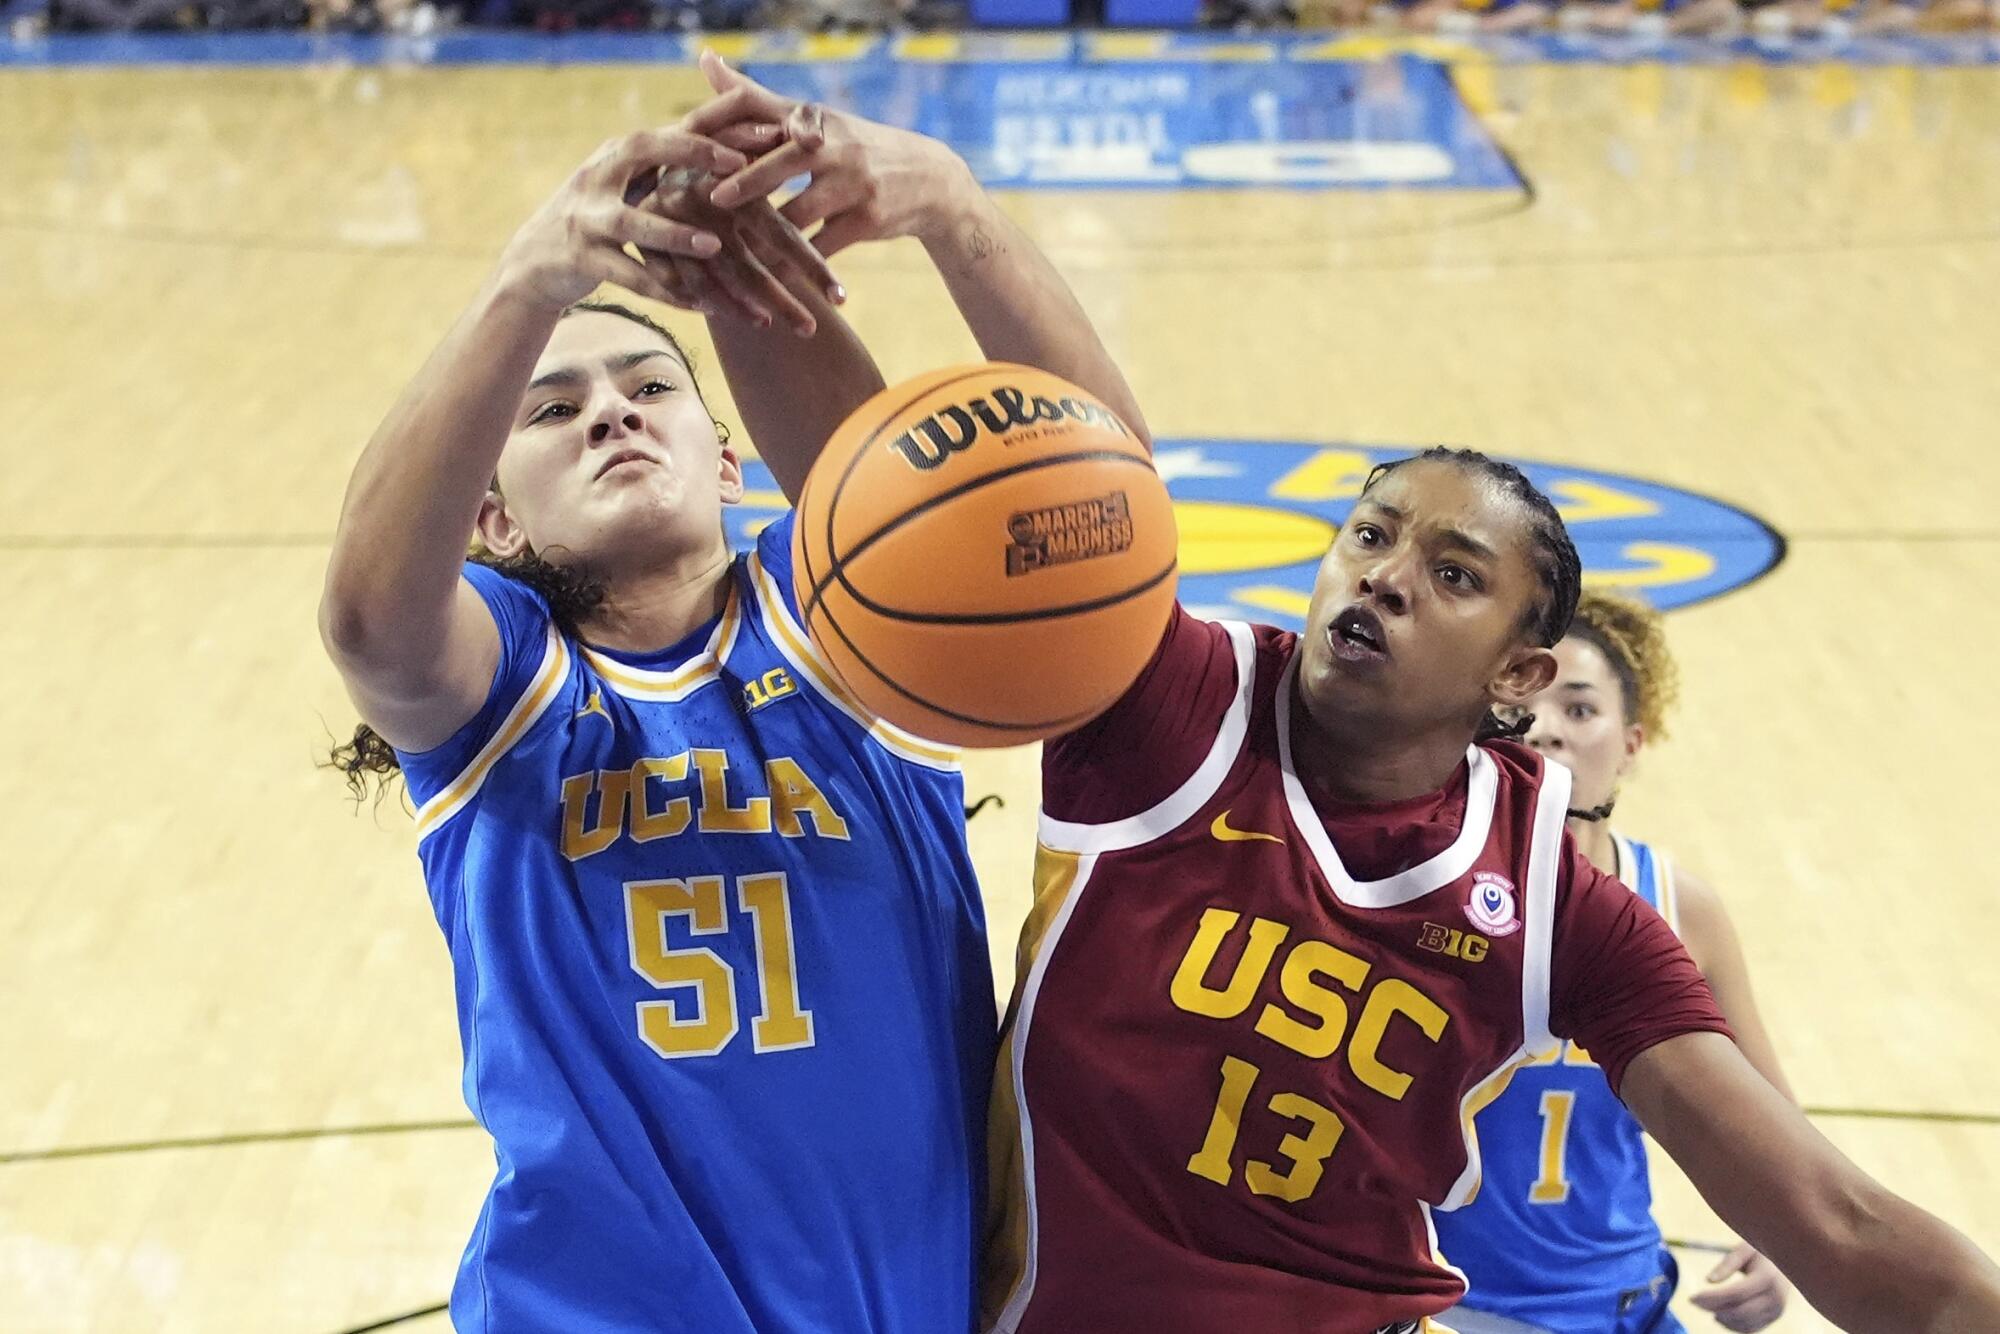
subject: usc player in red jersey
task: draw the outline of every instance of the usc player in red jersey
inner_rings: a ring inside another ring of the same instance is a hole
[[[1517,708],[1547,686],[1579,591],[1579,561],[1553,505],[1516,469],[1469,451],[1436,450],[1377,470],[1321,565],[1303,635],[1175,614],[1143,675],[1105,715],[1046,746],[1037,881],[996,1080],[985,1326],[1009,1334],[1349,1334],[1420,1330],[1464,1292],[1461,1277],[1436,1258],[1430,1213],[1467,1202],[1481,1179],[1472,1119],[1527,1057],[1567,1038],[1591,1051],[1615,1091],[1732,1226],[1842,1327],[1862,1331],[2000,1331],[2000,1271],[1960,1234],[1888,1192],[1843,1157],[1740,1054],[1695,965],[1653,909],[1579,855],[1564,830],[1570,772],[1509,739],[1492,710]]]

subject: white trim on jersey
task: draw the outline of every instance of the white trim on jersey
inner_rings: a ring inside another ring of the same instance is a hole
[[[1523,979],[1523,1016],[1526,1047],[1530,1055],[1542,1052],[1556,1042],[1549,1030],[1553,925],[1556,888],[1561,872],[1567,806],[1572,784],[1571,771],[1561,764],[1545,762],[1536,806],[1527,871]]]
[[[1057,851],[1095,853],[1127,849],[1158,839],[1185,823],[1215,794],[1235,763],[1247,735],[1256,675],[1256,651],[1253,630],[1243,622],[1219,622],[1232,641],[1237,677],[1235,694],[1224,714],[1214,742],[1200,765],[1178,789],[1155,805],[1135,815],[1105,824],[1072,823],[1055,819],[1044,812],[1039,821],[1039,841]]]
[[[1295,651],[1278,684],[1276,726],[1283,783],[1292,822],[1308,846],[1337,897],[1351,907],[1384,908],[1401,905],[1432,892],[1468,873],[1487,841],[1497,796],[1498,778],[1495,763],[1476,745],[1467,748],[1469,772],[1465,811],[1458,836],[1449,847],[1428,860],[1382,880],[1363,882],[1354,880],[1345,867],[1294,769],[1289,723],[1291,689],[1301,655]]]
[[[829,665],[824,662],[806,631],[791,614],[776,580],[762,564],[760,554],[753,550],[748,559],[753,598],[765,630],[783,658],[794,668],[800,681],[867,732],[877,744],[897,758],[950,774],[960,771],[958,750],[924,740],[871,715],[841,684]]]
[[[1434,1263],[1459,1279],[1464,1288],[1460,1295],[1461,1300],[1470,1290],[1471,1284],[1468,1275],[1442,1254],[1434,1221],[1434,1211],[1428,1203],[1420,1200],[1419,1206],[1425,1226],[1428,1243],[1429,1256]]]
[[[679,702],[720,676],[720,668],[735,644],[741,620],[740,600],[733,579],[728,587],[724,610],[703,648],[678,667],[665,671],[634,666],[587,646],[581,646],[581,655],[598,677],[617,694],[636,701],[667,703]]]
[[[1614,844],[1618,868],[1617,878],[1630,889],[1644,897],[1643,887],[1637,883],[1636,874],[1639,862],[1636,851],[1630,839],[1614,829],[1609,831]]]
[[[1664,851],[1649,844],[1646,848],[1651,864],[1652,893],[1648,900],[1678,937],[1681,933],[1676,882],[1672,861]],[[1642,899],[1648,898],[1646,886],[1637,882],[1637,871],[1642,862],[1633,840],[1615,829],[1610,831],[1618,854],[1621,881]]]
[[[1070,889],[1050,924],[1024,983],[1008,1056],[1012,1070],[1022,1158],[1021,1166],[1026,1216],[1026,1236],[1021,1273],[1014,1290],[996,1320],[991,1334],[1014,1334],[1031,1299],[1035,1285],[1039,1247],[1039,1227],[1033,1128],[1025,1078],[1025,1056],[1040,987],[1077,903],[1085,892],[1097,860],[1096,852],[1086,852],[1079,856]]]
[[[1462,1207],[1473,1198],[1483,1177],[1483,1164],[1475,1123],[1477,1113],[1494,1101],[1522,1062],[1546,1050],[1556,1042],[1549,1029],[1553,921],[1557,882],[1560,876],[1564,828],[1571,785],[1571,772],[1561,764],[1545,763],[1532,824],[1524,891],[1523,968],[1521,994],[1524,1034],[1522,1045],[1497,1068],[1467,1091],[1460,1102],[1460,1122],[1468,1161],[1440,1207],[1448,1211]]]
[[[1678,897],[1677,878],[1673,861],[1663,850],[1649,845],[1654,865],[1655,889],[1659,910],[1678,938],[1682,933]]]
[[[496,762],[531,730],[559,692],[558,688],[567,677],[571,658],[567,644],[553,623],[547,627],[543,658],[533,678],[495,732],[463,770],[415,813],[416,834],[420,842],[464,809],[481,787]]]

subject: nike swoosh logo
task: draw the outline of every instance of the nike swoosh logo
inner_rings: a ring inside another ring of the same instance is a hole
[[[1227,823],[1230,812],[1225,810],[1215,818],[1210,827],[1210,832],[1216,840],[1224,842],[1249,841],[1269,841],[1283,845],[1284,839],[1271,834],[1232,828]]]

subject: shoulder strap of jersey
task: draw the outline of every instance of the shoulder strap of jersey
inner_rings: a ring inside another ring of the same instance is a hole
[[[897,758],[940,771],[956,773],[960,767],[958,750],[926,741],[873,716],[844,686],[820,656],[803,626],[794,618],[774,577],[754,550],[740,560],[746,594],[767,637],[797,674],[798,680],[868,733],[872,741]]]
[[[1556,1045],[1549,1024],[1554,907],[1564,847],[1564,833],[1571,782],[1570,770],[1559,764],[1545,763],[1537,792],[1526,871],[1521,998],[1524,1036],[1521,1047],[1462,1096],[1460,1112],[1461,1130],[1467,1156],[1465,1168],[1439,1207],[1447,1211],[1461,1208],[1476,1196],[1483,1173],[1483,1163],[1475,1126],[1477,1115],[1503,1093],[1516,1070],[1528,1059]]]
[[[551,622],[548,626],[543,658],[533,678],[490,739],[459,774],[416,812],[416,832],[420,842],[465,808],[478,791],[496,763],[524,737],[545,712],[570,671],[571,657],[568,642]]]
[[[1660,913],[1677,935],[1681,932],[1673,862],[1663,850],[1612,830],[1612,835],[1617,848],[1623,880],[1637,894]]]
[[[1249,624],[1235,621],[1218,622],[1230,637],[1235,662],[1236,690],[1220,722],[1217,734],[1203,761],[1179,788],[1149,809],[1114,822],[1097,824],[1065,822],[1042,813],[1039,824],[1039,840],[1045,847],[1058,852],[1099,853],[1135,847],[1165,835],[1187,821],[1215,794],[1235,763],[1247,737],[1256,681],[1257,658],[1254,634]]]
[[[1549,1029],[1554,907],[1565,844],[1564,836],[1571,782],[1571,771],[1561,764],[1544,762],[1536,801],[1525,885],[1526,906],[1522,988],[1524,1039],[1529,1054],[1545,1050],[1556,1042]]]

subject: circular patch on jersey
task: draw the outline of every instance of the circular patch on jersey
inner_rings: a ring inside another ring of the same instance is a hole
[[[1518,917],[1515,891],[1511,882],[1496,873],[1480,872],[1475,874],[1469,893],[1466,914],[1475,927],[1492,936],[1506,936],[1520,929],[1521,923]]]
[[[1180,534],[1180,600],[1197,615],[1303,628],[1316,568],[1374,465],[1421,451],[1418,446],[1180,438],[1156,441],[1155,462],[1173,497]],[[1578,548],[1586,584],[1626,592],[1665,610],[1692,605],[1744,586],[1774,569],[1786,553],[1783,539],[1770,525],[1750,513],[1714,498],[1626,475],[1511,459],[1556,503]],[[784,501],[760,463],[746,464],[746,500],[728,512],[732,538],[740,545],[783,510]]]

